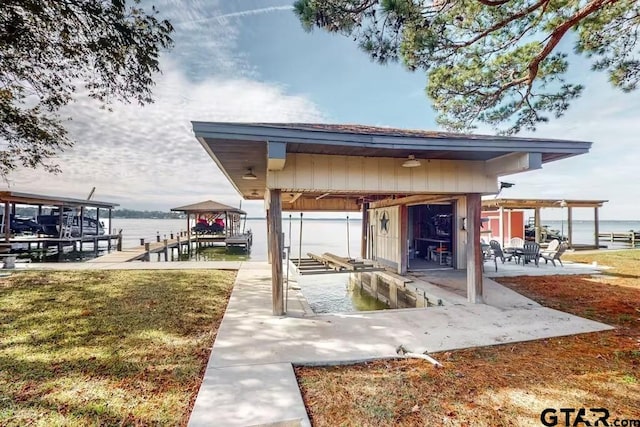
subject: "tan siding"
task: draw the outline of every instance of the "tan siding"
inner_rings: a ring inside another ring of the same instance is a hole
[[[281,171],[268,171],[267,184],[269,188],[279,188],[291,191],[342,192],[346,191],[380,193],[469,193],[473,192],[492,193],[497,191],[497,182],[496,177],[485,175],[484,162],[431,160],[422,160],[422,165],[417,168],[401,168],[403,159],[381,158],[350,158],[346,156],[336,156],[305,154],[288,154],[285,168]]]

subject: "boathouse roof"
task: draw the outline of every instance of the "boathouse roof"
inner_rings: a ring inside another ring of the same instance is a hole
[[[119,205],[115,203],[92,200],[71,198],[36,194],[11,191],[0,191],[0,203],[10,203],[30,205],[56,206],[71,207],[81,207],[102,208],[111,209]]]
[[[525,199],[503,198],[497,198],[495,199],[486,199],[482,200],[482,208],[486,210],[492,210],[501,208],[508,209],[524,209],[547,208],[576,207],[574,208],[592,208],[601,207],[609,200],[583,200],[561,199]]]
[[[344,124],[282,123],[249,123],[203,122],[196,121],[192,123],[196,138],[236,189],[246,199],[263,199],[265,190],[269,188],[267,171],[283,171],[290,155],[338,156],[348,159],[385,158],[398,167],[411,156],[424,161],[457,161],[475,163],[470,166],[486,168],[486,176],[498,176],[541,168],[541,164],[589,152],[591,142],[550,139],[465,134]],[[374,192],[349,183],[343,194],[374,194]],[[317,200],[326,196],[321,192],[313,193],[314,188],[310,188],[304,194]],[[404,191],[392,191],[385,194],[379,192],[377,197],[388,197],[393,194],[411,194]],[[477,191],[483,194],[492,194],[485,187]],[[333,167],[329,165],[325,168],[330,174]],[[337,191],[331,189],[332,197],[336,197]],[[293,193],[291,199],[298,197]]]
[[[197,203],[174,208],[171,209],[171,211],[183,212],[188,213],[211,213],[232,212],[242,214],[246,214],[246,212],[240,209],[217,202],[210,200]]]

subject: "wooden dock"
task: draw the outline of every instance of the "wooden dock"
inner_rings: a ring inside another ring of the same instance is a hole
[[[192,247],[199,248],[210,245],[222,243],[227,247],[242,247],[248,254],[252,244],[252,234],[247,234],[232,236],[195,234],[187,235],[186,232],[180,232],[175,238],[160,240],[159,234],[154,242],[144,242],[143,238],[139,246],[124,249],[116,252],[112,252],[87,261],[90,263],[110,263],[127,262],[140,260],[145,261],[150,261],[151,254],[158,254],[160,261],[160,256],[163,256],[165,261],[169,261],[169,253],[176,249],[180,254],[185,250],[190,251]]]
[[[117,249],[121,248],[121,242],[122,236],[119,234],[106,234],[104,235],[87,235],[80,237],[61,237],[63,238],[53,237],[23,236],[11,238],[8,242],[3,242],[4,246],[21,244],[22,245],[27,245],[28,251],[31,251],[33,247],[46,250],[51,247],[55,247],[60,248],[70,246],[78,247],[82,250],[83,244],[92,244],[95,251],[101,242],[107,242],[107,249],[111,250],[112,246]]]
[[[601,232],[597,234],[601,240],[612,242],[620,242],[629,244],[633,247],[640,245],[640,231],[635,231],[631,230],[627,232]]]
[[[152,243],[144,243],[139,246],[124,249],[120,251],[112,252],[87,261],[89,263],[110,263],[127,262],[139,260],[149,260],[151,254],[163,254],[166,262],[169,257],[169,251],[176,249],[180,253],[184,247],[190,248],[192,242],[197,242],[196,236],[186,237],[179,236],[174,239],[165,239],[161,241],[157,241]]]
[[[384,268],[377,267],[372,264],[342,257],[329,253],[325,253],[322,255],[318,255],[311,253],[307,253],[309,258],[293,259],[290,260],[294,265],[300,275],[314,275],[325,274],[348,273],[353,273],[377,271],[384,271]]]

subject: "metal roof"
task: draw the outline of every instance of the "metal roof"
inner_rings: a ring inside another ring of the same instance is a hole
[[[482,205],[483,209],[497,209],[501,207],[505,209],[524,209],[547,208],[576,207],[601,207],[609,200],[587,200],[565,199],[516,199],[498,198],[496,199],[482,199]]]
[[[31,205],[61,206],[66,207],[81,207],[104,208],[111,209],[119,205],[114,203],[91,200],[70,198],[19,192],[9,191],[0,191],[0,203],[11,203]]]
[[[189,213],[212,213],[231,212],[243,214],[246,214],[246,212],[240,209],[233,207],[217,202],[210,200],[175,208],[172,208],[171,211],[175,211]]]

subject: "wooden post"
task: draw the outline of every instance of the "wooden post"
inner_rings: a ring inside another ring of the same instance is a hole
[[[366,259],[368,254],[367,253],[368,241],[367,236],[368,238],[368,214],[369,202],[362,202],[362,225],[361,234],[362,232],[361,239],[361,258]]]
[[[269,242],[272,273],[272,302],[274,315],[284,315],[283,284],[282,259],[282,226],[281,189],[272,189],[270,192]]]
[[[190,217],[190,213],[187,213],[187,231],[186,229],[187,237],[187,251],[190,252],[191,238]]]
[[[267,256],[268,262],[270,265],[272,261],[271,254],[271,229],[270,231],[271,223],[271,216],[270,209],[266,209],[267,229]]]
[[[95,225],[96,236],[99,235],[100,225],[100,209],[98,206],[96,209],[96,227]]]
[[[467,194],[467,292],[467,298],[470,303],[484,303],[483,299],[482,254],[480,240],[481,212],[481,195],[477,193]]]
[[[407,205],[399,205],[400,246],[400,262],[398,268],[398,274],[402,275],[407,273],[409,253],[408,252],[408,209]]]
[[[599,249],[599,222],[598,207],[594,207],[594,240],[596,249]],[[613,241],[613,237],[611,240]]]
[[[120,229],[118,234],[117,241],[117,246],[116,250],[118,251],[122,251],[122,229]]]
[[[504,230],[505,226],[504,221],[504,207],[500,205],[499,212],[499,218],[500,238],[500,242],[502,247],[504,248],[505,246],[505,235]]]
[[[60,226],[59,234],[58,238],[62,238],[63,234],[63,206],[59,206],[59,228]],[[59,244],[59,248],[60,250],[60,246]]]
[[[144,244],[145,250],[145,261],[150,261],[150,243],[146,243]]]
[[[165,262],[169,261],[168,260],[168,240],[166,238],[163,240],[164,246],[164,252]]]
[[[5,242],[9,242],[11,233],[10,226],[10,205],[8,201],[5,201],[4,218],[4,226]]]
[[[568,215],[567,219],[568,225],[567,231],[568,245],[569,248],[572,248],[572,208],[570,205],[568,208]]]
[[[111,230],[113,230],[115,233],[115,228],[112,227],[112,210],[113,209],[109,208],[108,213],[108,220],[109,224],[107,232],[107,234],[111,234]],[[111,238],[109,238],[108,241],[108,252],[112,251],[111,250]]]
[[[536,207],[534,211],[534,222],[535,240],[536,244],[541,242],[540,217],[540,208]]]

